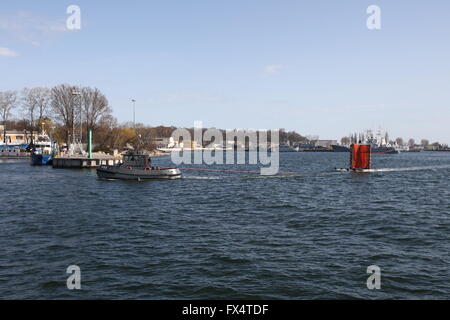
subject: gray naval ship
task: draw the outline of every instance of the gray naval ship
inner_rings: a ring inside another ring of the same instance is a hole
[[[118,179],[123,180],[139,180],[137,181],[153,179],[177,179],[181,178],[181,171],[177,168],[165,168],[155,167],[151,165],[151,160],[150,156],[142,153],[134,152],[129,152],[124,157],[124,161],[118,165],[112,166],[100,166],[97,170],[98,177],[102,179],[114,180]]]

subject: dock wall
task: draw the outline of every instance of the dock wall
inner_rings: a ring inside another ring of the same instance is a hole
[[[117,164],[121,161],[117,159],[99,159],[77,158],[66,158],[60,157],[62,158],[53,158],[53,168],[72,168],[76,169],[76,168],[80,169],[85,168],[96,168],[102,165],[113,165]]]

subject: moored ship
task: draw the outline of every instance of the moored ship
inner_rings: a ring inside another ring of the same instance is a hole
[[[372,154],[397,154],[400,152],[394,148],[395,147],[385,146],[380,146],[373,144],[371,146],[371,150]],[[350,152],[350,148],[345,146],[339,145],[332,145],[333,152]]]
[[[14,130],[12,131],[5,131],[3,125],[0,125],[0,158],[17,159],[25,159],[30,156],[29,150],[27,150],[29,145],[28,136],[26,132]]]
[[[55,144],[51,140],[49,136],[45,133],[39,134],[35,142],[28,147],[31,151],[31,165],[35,166],[48,165],[52,165],[53,158],[55,151]]]
[[[394,148],[395,147],[385,146],[381,146],[373,145],[372,144],[371,149],[372,154],[399,154],[399,151]]]
[[[367,130],[366,132],[352,135],[351,140],[351,144],[360,143],[370,145],[372,154],[399,154],[399,150],[393,145],[389,142],[388,133],[382,131],[380,128],[375,136],[371,130]],[[347,145],[332,145],[332,150],[335,152],[348,152],[352,149]]]
[[[0,158],[24,159],[26,159],[30,154],[27,150],[28,145],[0,145]]]
[[[334,153],[335,152],[350,152],[350,148],[346,146],[340,145],[333,145],[331,146]]]

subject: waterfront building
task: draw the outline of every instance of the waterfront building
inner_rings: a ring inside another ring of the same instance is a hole
[[[4,131],[4,127],[0,125],[0,149],[5,148],[6,146],[10,147],[12,146],[16,146],[20,147],[27,146],[30,142],[30,137],[28,132],[22,131],[12,130],[10,131],[6,131],[6,138],[5,140]]]

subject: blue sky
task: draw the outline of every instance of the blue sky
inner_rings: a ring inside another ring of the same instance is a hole
[[[139,121],[151,125],[171,125],[192,127],[195,120],[202,120],[206,127],[267,129],[284,128],[304,134],[337,139],[351,132],[381,126],[387,129],[392,137],[421,138],[450,143],[450,40],[450,3],[446,1],[387,1],[343,0],[339,1],[261,0],[223,0],[107,1],[103,0],[67,1],[18,1],[0,3],[0,90],[19,90],[24,87],[51,86],[61,83],[96,86],[108,96],[115,115],[121,121],[132,121],[132,98],[137,99],[137,117]],[[82,27],[79,31],[66,30],[67,8],[72,3],[81,7]],[[381,8],[382,30],[368,30],[366,8],[374,3]]]

